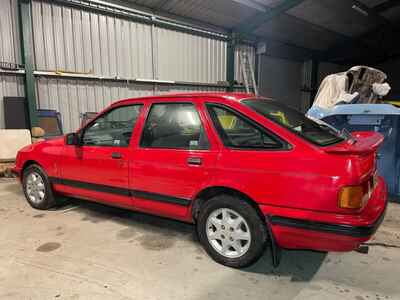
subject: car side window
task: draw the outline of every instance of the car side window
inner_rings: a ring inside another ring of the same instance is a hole
[[[222,106],[212,105],[207,105],[208,110],[219,135],[225,146],[235,148],[243,148],[250,149],[248,148],[262,149],[269,148],[273,149],[282,148],[282,143],[275,137],[269,134],[249,120],[241,116],[240,114],[233,111]]]
[[[94,122],[84,129],[82,140],[82,144],[88,146],[101,146],[128,147],[131,138],[132,132],[140,113],[142,107],[141,103],[136,105],[131,105],[118,107],[106,113],[95,120]]]
[[[193,150],[208,149],[209,144],[203,127],[197,110],[193,104],[189,103],[160,103],[158,104],[153,104],[148,115],[143,131],[140,145],[143,147],[152,148],[192,149]]]

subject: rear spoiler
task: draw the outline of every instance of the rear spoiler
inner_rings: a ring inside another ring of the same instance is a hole
[[[342,143],[333,146],[329,146],[323,149],[326,153],[335,154],[368,154],[376,151],[379,146],[383,143],[384,137],[382,134],[376,132],[370,131],[359,131],[355,132],[352,132],[353,139],[349,139]]]

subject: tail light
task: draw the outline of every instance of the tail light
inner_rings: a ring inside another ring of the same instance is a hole
[[[341,208],[358,209],[362,208],[365,194],[362,186],[347,186],[349,187],[344,187],[340,190],[339,197],[339,207]]]
[[[362,208],[371,196],[374,188],[375,188],[377,181],[377,174],[375,173],[371,178],[360,185],[354,186],[346,186],[341,189],[339,193],[339,207],[347,209],[358,209]]]

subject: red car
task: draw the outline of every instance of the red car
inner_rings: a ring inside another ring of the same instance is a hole
[[[325,124],[312,121],[300,113],[276,101],[247,94],[211,93],[196,93],[128,99],[114,103],[81,129],[62,138],[30,145],[19,151],[15,170],[20,176],[27,200],[32,207],[45,210],[55,204],[57,193],[162,216],[196,224],[200,241],[210,256],[218,262],[231,267],[246,267],[260,258],[267,243],[272,246],[274,263],[278,263],[278,250],[282,248],[327,251],[350,251],[356,249],[373,235],[383,219],[387,201],[387,190],[382,178],[376,174],[376,150],[384,138],[376,132],[339,133]]]

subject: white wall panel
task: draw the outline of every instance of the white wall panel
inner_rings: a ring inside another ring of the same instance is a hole
[[[154,89],[152,85],[141,85],[130,83],[106,81],[63,79],[40,77],[37,81],[38,108],[43,109],[54,109],[61,112],[64,131],[69,132],[76,130],[80,124],[80,114],[86,112],[99,112],[114,101],[126,98],[153,95]]]
[[[88,73],[103,76],[114,76],[136,78],[153,78],[152,48],[151,41],[151,26],[132,22],[118,18],[85,11],[75,8],[68,7],[46,1],[32,1],[32,10],[34,33],[34,45],[36,61],[36,70],[58,70],[71,72]]]
[[[17,4],[17,0],[1,0],[0,9],[0,61],[4,62],[8,62],[20,64],[21,62],[21,55],[19,39],[19,28],[17,16],[18,15]]]
[[[209,91],[222,92],[225,88],[213,87],[171,86],[162,85],[144,84],[108,81],[87,80],[67,79],[62,79],[46,77],[40,77],[37,81],[37,91],[38,107],[41,109],[53,109],[61,112],[64,132],[70,132],[76,130],[80,124],[80,114],[86,112],[98,112],[102,110],[113,102],[121,99],[146,96],[159,95],[169,93],[180,93]]]
[[[188,81],[192,82],[213,83],[226,80],[226,55],[227,47],[226,42],[167,29],[160,28],[156,28],[154,37],[157,41],[155,50],[156,54],[157,68],[157,78],[163,80]]]
[[[8,75],[0,74],[0,129],[5,128],[4,107],[4,99],[2,98],[9,96],[24,96],[24,91],[23,78],[22,76]]]

